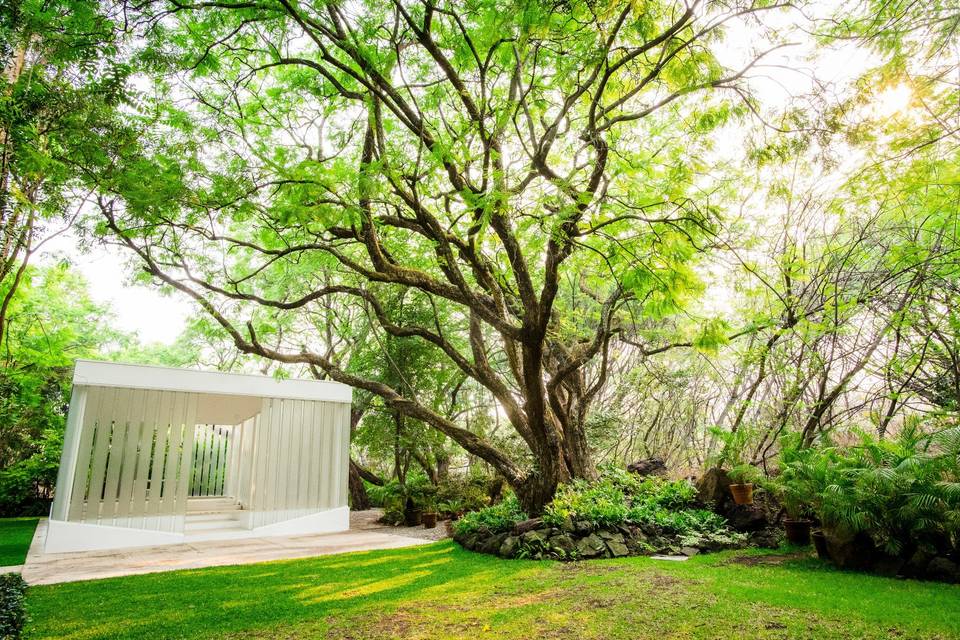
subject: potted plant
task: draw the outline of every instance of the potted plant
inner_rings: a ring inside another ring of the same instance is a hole
[[[796,438],[788,436],[781,439],[780,464],[780,474],[764,482],[765,488],[775,496],[787,515],[783,522],[786,538],[791,544],[805,546],[810,544],[812,522],[809,517],[812,513],[811,504],[817,494],[817,489],[812,482],[809,466],[810,451],[800,447]]]
[[[424,500],[422,511],[421,519],[424,529],[432,529],[436,527],[438,515],[436,508],[434,507],[433,500],[428,498]]]
[[[735,503],[739,505],[748,505],[753,503],[753,498],[754,480],[759,476],[759,472],[754,466],[747,464],[743,464],[733,467],[727,474],[733,482],[729,487]]]

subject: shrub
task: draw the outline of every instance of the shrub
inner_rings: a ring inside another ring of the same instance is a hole
[[[436,498],[438,510],[445,516],[459,516],[467,512],[481,509],[489,505],[490,501],[487,489],[489,478],[482,476],[469,476],[467,477],[450,477],[443,480],[437,485]]]
[[[566,520],[580,520],[587,521],[598,527],[616,526],[625,522],[629,510],[626,496],[620,487],[608,480],[601,480],[593,484],[580,480],[560,487],[551,503],[545,509],[543,519],[545,523],[554,526],[559,526]]]
[[[19,574],[10,573],[0,575],[0,638],[12,640],[19,637],[26,620],[26,616],[24,608],[24,596],[26,588],[26,584]]]
[[[515,496],[511,495],[499,503],[465,515],[454,524],[455,535],[462,536],[477,533],[488,535],[506,532],[512,529],[515,524],[527,519],[527,515],[522,509]]]
[[[957,550],[960,533],[960,426],[925,435],[914,425],[908,424],[894,440],[881,440],[863,433],[857,445],[842,447],[830,445],[796,451],[781,459],[781,483],[790,487],[791,492],[803,495],[827,532],[842,537],[851,537],[861,532],[869,535],[876,545],[891,555],[906,554],[920,543],[940,547],[948,545]]]

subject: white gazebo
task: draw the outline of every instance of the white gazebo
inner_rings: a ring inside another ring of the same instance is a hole
[[[351,388],[338,383],[308,380],[277,380],[269,377],[90,361],[77,361],[63,451],[44,549],[50,553],[166,544],[200,540],[343,531],[349,528],[347,497]]]

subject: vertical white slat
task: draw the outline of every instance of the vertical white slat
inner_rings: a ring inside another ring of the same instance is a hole
[[[339,437],[337,470],[338,474],[338,498],[335,507],[343,507],[348,505],[348,499],[350,432],[350,405],[345,403],[338,403],[339,417],[338,423]]]
[[[105,389],[96,417],[96,433],[93,446],[93,457],[85,504],[83,511],[82,521],[86,523],[94,523],[98,522],[106,465],[112,433],[118,389]]]
[[[225,466],[224,462],[223,449],[224,440],[222,436],[222,427],[218,425],[213,428],[215,433],[214,440],[214,454],[212,457],[211,467],[212,471],[210,484],[210,488],[212,495],[222,495],[221,472]]]
[[[274,416],[279,413],[278,401],[272,398],[265,401],[266,409],[259,419],[256,431],[256,481],[254,502],[256,511],[256,527],[267,523],[266,514],[270,506],[274,474],[273,463],[273,454],[274,450],[272,434],[274,422],[278,419]]]
[[[248,497],[248,508],[254,513],[252,526],[259,526],[259,513],[262,500],[264,476],[261,463],[263,443],[262,438],[265,425],[269,422],[272,402],[268,399],[264,399],[261,412],[255,418],[254,427],[250,432],[251,439],[250,444],[251,449],[250,456],[251,460],[249,492]]]
[[[128,425],[134,405],[135,395],[133,390],[124,389],[119,391],[114,423],[113,437],[110,444],[103,498],[100,514],[100,523],[110,525],[114,524],[117,507],[117,492],[124,455]]]
[[[225,481],[224,493],[235,500],[239,499],[238,490],[237,491],[240,469],[239,457],[242,440],[243,422],[232,427],[229,432],[229,460],[228,464],[229,466]]]
[[[149,500],[146,512],[151,517],[160,514],[164,471],[170,428],[170,417],[174,400],[174,394],[165,390],[160,395],[155,423],[156,435],[156,442],[151,463],[151,468],[149,480]]]
[[[230,457],[232,453],[231,446],[230,429],[226,426],[220,426],[221,444],[221,456],[220,470],[218,478],[218,494],[226,497],[227,493],[226,488],[227,478],[230,468]]]
[[[76,385],[72,388],[67,419],[65,424],[64,439],[60,460],[55,488],[55,492],[50,512],[50,518],[54,520],[66,520],[70,507],[71,496],[74,485],[74,478],[77,474],[77,464],[79,460],[81,444],[83,439],[83,418],[88,397],[88,387]]]
[[[313,402],[303,402],[303,418],[300,430],[300,475],[298,479],[298,494],[300,498],[299,508],[307,511],[313,511],[313,504],[310,500],[310,476],[313,472],[313,453],[311,449],[313,445]]]
[[[118,501],[114,526],[129,526],[129,517],[136,466],[138,461],[138,453],[143,425],[145,421],[146,397],[149,392],[145,390],[135,390],[132,396],[133,400],[130,407],[126,440],[123,452],[122,464],[117,489]]]
[[[307,484],[307,508],[313,512],[318,511],[320,506],[319,497],[320,482],[319,477],[321,467],[320,463],[319,454],[321,443],[321,431],[322,409],[320,403],[311,400],[309,409],[308,434],[306,449],[308,457],[307,474],[306,478]]]
[[[255,440],[257,427],[266,405],[264,401],[259,413],[244,423],[241,432],[241,438],[239,458],[239,468],[237,492],[237,496],[241,504],[247,509],[252,509],[252,504],[254,477]]]
[[[143,423],[139,441],[139,452],[131,499],[129,526],[141,528],[145,526],[145,517],[147,513],[147,504],[146,491],[157,433],[158,414],[161,391],[148,391],[144,401]]]
[[[325,510],[331,508],[333,504],[333,484],[335,480],[332,465],[332,457],[334,446],[334,436],[333,432],[334,418],[333,414],[334,404],[327,402],[323,402],[322,440],[323,444],[321,456],[321,508]]]
[[[273,409],[271,413],[271,420],[269,440],[269,454],[265,461],[268,468],[268,491],[266,495],[266,503],[267,523],[277,522],[278,511],[283,502],[282,469],[285,448],[282,445],[283,424],[289,411],[289,406],[283,399],[274,399]]]
[[[172,393],[173,399],[168,420],[170,426],[169,431],[167,449],[162,480],[162,493],[161,502],[158,514],[164,516],[175,514],[175,496],[177,484],[177,465],[179,461],[181,444],[183,440],[183,419],[186,408],[187,393]],[[168,530],[169,526],[160,528]]]
[[[80,427],[80,436],[77,448],[77,456],[71,480],[72,486],[69,497],[69,509],[64,519],[73,522],[80,522],[83,518],[83,513],[90,473],[90,463],[92,458],[97,419],[106,390],[99,387],[89,387],[86,394],[86,400]]]
[[[187,507],[189,472],[193,461],[191,455],[196,423],[196,416],[198,401],[198,394],[190,393],[187,398],[186,409],[183,421],[185,426],[185,435],[188,440],[182,448],[182,453],[179,468],[176,498],[176,513],[177,517],[174,531],[183,532]]]
[[[289,401],[292,410],[285,420],[283,436],[287,452],[286,463],[284,467],[285,475],[285,482],[284,519],[290,519],[295,508],[298,498],[297,492],[299,467],[298,462],[299,441],[298,437],[300,420],[302,420],[303,400],[293,400]]]

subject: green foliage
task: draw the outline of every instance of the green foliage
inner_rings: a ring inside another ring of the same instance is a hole
[[[499,503],[465,515],[454,524],[454,531],[458,536],[476,533],[487,535],[510,531],[516,523],[527,519],[527,514],[522,510],[516,496],[510,495]]]
[[[0,378],[0,515],[45,514],[59,461],[73,365],[75,358],[99,357],[131,340],[110,327],[111,316],[108,309],[92,301],[82,278],[65,265],[31,268],[13,297],[10,305]]]
[[[585,521],[598,528],[607,528],[625,524],[656,528],[679,537],[684,545],[707,541],[723,544],[743,541],[743,536],[730,531],[724,518],[710,511],[694,508],[696,489],[688,481],[672,481],[652,476],[644,478],[615,467],[606,467],[597,482],[576,481],[561,487],[553,501],[546,507],[543,517],[545,524],[560,527],[565,521]]]
[[[25,594],[27,585],[19,574],[9,573],[0,575],[0,638],[14,640],[20,637],[23,628],[27,620],[25,609]]]
[[[914,425],[907,424],[896,438],[884,441],[863,433],[858,444],[846,446],[825,446],[789,451],[781,463],[783,483],[798,500],[807,503],[827,530],[847,537],[864,531],[877,545],[892,555],[902,554],[923,543],[939,547],[945,543],[957,549],[960,530],[960,427],[949,427],[926,435]]]
[[[470,476],[465,478],[449,477],[441,481],[436,488],[436,507],[443,517],[454,517],[462,515],[467,512],[476,511],[485,507],[490,503],[487,487],[489,479],[483,476]]]

